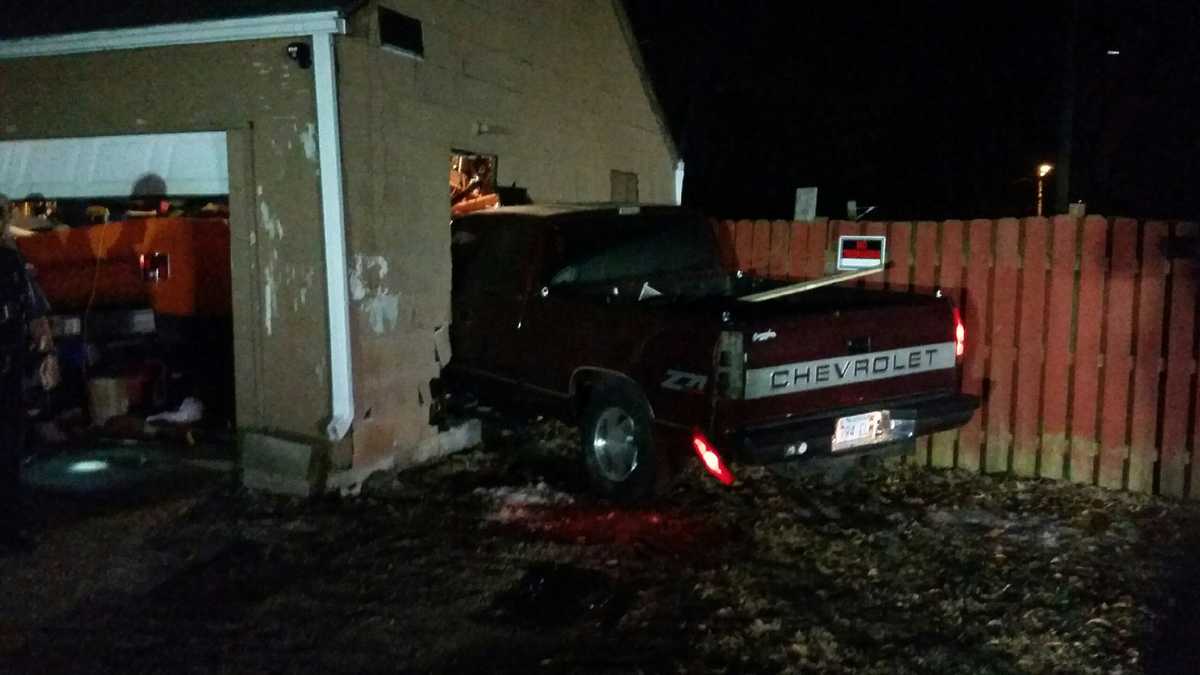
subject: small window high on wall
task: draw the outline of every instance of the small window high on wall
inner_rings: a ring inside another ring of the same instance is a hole
[[[483,209],[499,206],[500,200],[497,190],[496,176],[498,163],[496,155],[480,154],[459,150],[451,150],[449,186],[452,215],[456,216]]]
[[[412,56],[424,57],[422,25],[420,21],[397,12],[381,7],[378,11],[380,38],[381,45],[386,48],[390,48]]]

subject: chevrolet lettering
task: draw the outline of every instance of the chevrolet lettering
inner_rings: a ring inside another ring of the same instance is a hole
[[[746,376],[745,399],[752,399],[890,378],[955,367],[955,346],[953,342],[940,343],[829,359],[816,360],[748,370]]]

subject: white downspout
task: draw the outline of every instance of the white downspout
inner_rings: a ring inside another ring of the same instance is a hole
[[[321,195],[326,275],[330,358],[330,379],[332,415],[325,432],[331,441],[340,441],[349,433],[355,414],[352,367],[344,202],[334,46],[334,35],[325,31],[312,34],[313,60],[317,121]]]
[[[685,162],[681,159],[676,162],[674,178],[675,198],[675,205],[681,205],[682,203],[684,176],[685,177]]]

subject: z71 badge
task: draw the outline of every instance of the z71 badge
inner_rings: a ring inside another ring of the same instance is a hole
[[[666,377],[661,384],[661,388],[673,390],[682,391],[702,392],[707,382],[707,376],[683,371],[673,370],[667,370]]]

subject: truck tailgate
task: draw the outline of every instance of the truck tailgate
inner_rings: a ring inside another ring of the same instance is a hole
[[[745,388],[742,399],[723,402],[720,423],[727,428],[755,426],[838,408],[860,408],[873,403],[957,389],[955,330],[952,305],[946,300],[924,295],[845,288],[827,288],[738,309],[737,324],[744,330]]]

